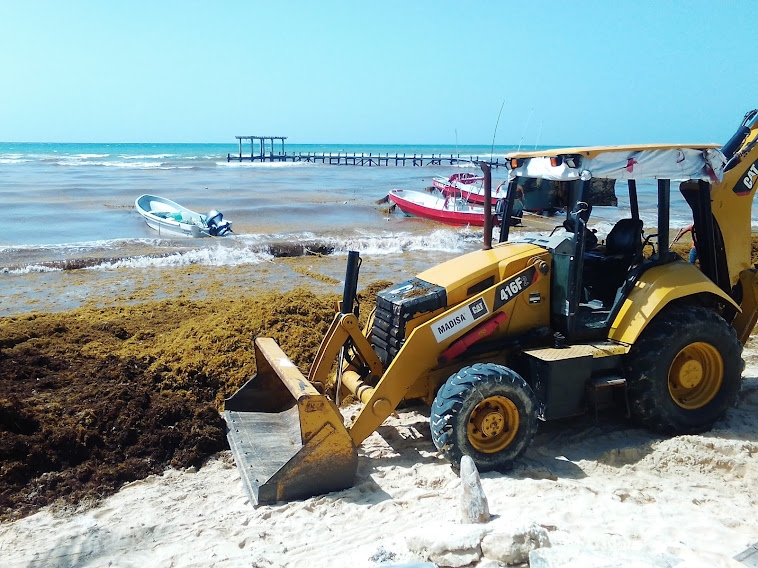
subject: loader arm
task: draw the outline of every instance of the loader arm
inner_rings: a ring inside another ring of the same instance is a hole
[[[726,166],[723,180],[711,186],[711,210],[723,240],[724,253],[731,286],[735,286],[741,278],[741,274],[752,267],[751,258],[751,238],[752,226],[751,217],[753,200],[758,186],[758,118],[754,118],[747,128],[749,128],[741,145]]]
[[[312,383],[319,384],[325,384],[330,370],[342,347],[347,345],[351,341],[356,350],[356,354],[369,369],[370,375],[377,377],[383,376],[384,367],[368,341],[361,331],[357,318],[354,314],[337,312],[329,328],[322,341],[310,371],[308,380]]]

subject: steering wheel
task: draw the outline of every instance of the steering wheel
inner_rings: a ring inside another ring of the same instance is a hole
[[[643,230],[643,236],[642,251],[644,252],[645,247],[649,245],[652,250],[651,256],[656,254],[656,249],[655,245],[651,239],[656,238],[656,243],[657,241],[658,234],[645,235]]]

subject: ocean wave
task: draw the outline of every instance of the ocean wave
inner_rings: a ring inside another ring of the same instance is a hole
[[[277,251],[305,249],[305,254],[316,251],[321,253],[338,254],[346,253],[351,250],[356,250],[364,254],[384,255],[416,250],[428,250],[453,253],[463,251],[470,247],[472,243],[481,243],[481,230],[477,231],[466,228],[435,229],[430,233],[391,232],[387,231],[376,232],[362,229],[355,235],[318,235],[312,231],[272,234],[237,234],[232,237],[237,242],[255,250],[267,249],[274,251],[274,256],[293,256],[294,254],[278,254]]]
[[[444,229],[439,229],[427,234],[398,234],[382,236],[363,236],[343,238],[327,239],[327,241],[333,245],[335,253],[344,253],[353,250],[369,255],[385,255],[417,250],[457,253],[463,252],[467,247],[467,241],[464,234],[460,231]]]
[[[0,157],[0,164],[8,165],[12,164],[16,164],[25,163],[33,160],[19,157],[11,157],[5,156],[7,157]]]
[[[176,157],[176,154],[163,153],[165,154],[157,154],[149,155],[151,154],[138,155],[134,155],[120,154],[118,158],[129,160],[147,159],[151,159],[162,160],[168,158]],[[189,159],[189,157],[182,157],[182,159]]]
[[[231,161],[216,161],[214,165],[221,167],[269,168],[283,168],[304,167],[318,165],[322,165],[321,163],[309,162],[304,161],[296,162],[291,161],[273,162],[252,162],[249,160],[238,161],[235,157],[232,157]]]
[[[118,168],[147,170],[151,169],[158,170],[183,169],[191,169],[195,167],[191,165],[182,165],[169,162],[131,161],[124,161],[116,160],[108,161],[100,160],[96,161],[90,160],[82,160],[71,157],[65,157],[52,160],[54,164],[59,166],[80,167],[95,167]]]
[[[37,273],[60,272],[64,269],[41,264],[31,264],[26,266],[11,268],[3,268],[0,272],[7,274],[13,274],[17,275]]]
[[[467,229],[437,229],[428,234],[394,233],[374,234],[368,231],[358,235],[336,236],[318,236],[312,232],[292,233],[285,235],[248,234],[234,235],[221,241],[191,243],[165,239],[124,239],[59,245],[23,246],[0,248],[9,259],[18,258],[18,263],[9,262],[2,270],[7,273],[14,273],[88,269],[101,270],[115,270],[123,268],[145,268],[178,267],[196,264],[207,266],[236,266],[270,261],[275,258],[301,256],[312,254],[345,254],[352,249],[367,255],[383,256],[411,251],[434,251],[459,255],[475,248],[481,244],[481,232]]]
[[[3,267],[0,271],[6,274],[22,274],[79,270],[111,271],[128,268],[136,269],[175,268],[196,265],[216,267],[248,265],[271,261],[274,257],[271,251],[265,247],[257,250],[249,248],[232,248],[219,246],[210,248],[200,248],[176,252],[161,252],[115,257],[74,257],[60,260],[38,261],[27,264],[14,265]],[[276,250],[278,256],[294,256],[289,249]],[[298,256],[306,253],[302,246]]]
[[[107,261],[86,268],[93,270],[115,270],[123,268],[172,268],[196,265],[216,267],[255,264],[272,260],[273,256],[265,252],[240,249],[232,249],[225,247],[197,249],[185,252],[156,256],[146,255]]]
[[[115,250],[129,246],[140,246],[153,247],[172,246],[176,242],[168,239],[154,238],[125,238],[121,239],[110,239],[76,242],[60,244],[36,244],[22,245],[0,246],[0,253],[10,254],[14,252],[22,252],[27,254],[35,252],[59,252],[62,254],[79,254],[93,251],[94,250]]]

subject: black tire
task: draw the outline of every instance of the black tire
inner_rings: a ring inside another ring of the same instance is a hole
[[[717,314],[705,307],[686,305],[665,307],[645,329],[626,357],[625,370],[631,417],[635,423],[656,432],[672,434],[701,432],[709,429],[734,404],[741,385],[741,376],[744,365],[741,357],[742,346],[733,327]]]
[[[536,433],[538,402],[531,388],[522,377],[509,368],[489,363],[479,363],[462,369],[447,380],[439,390],[432,404],[430,417],[432,440],[439,451],[458,469],[463,455],[471,456],[479,471],[499,470],[505,471],[511,468],[514,462],[530,445]]]

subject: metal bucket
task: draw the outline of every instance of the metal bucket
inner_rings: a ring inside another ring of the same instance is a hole
[[[227,425],[227,437],[247,494],[254,504],[264,504],[302,498],[347,488],[353,485],[357,466],[357,450],[343,422],[343,418],[335,404],[317,391],[271,338],[256,338],[255,343],[257,374],[225,402],[224,418]]]

